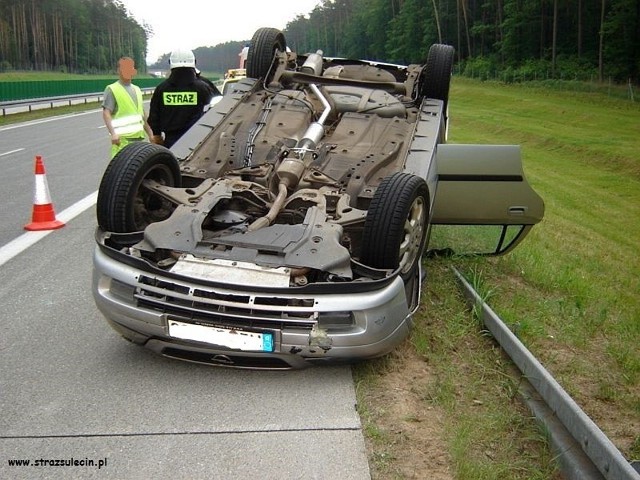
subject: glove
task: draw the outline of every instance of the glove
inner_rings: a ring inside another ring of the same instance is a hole
[[[163,139],[162,135],[153,135],[152,139],[152,143],[159,145],[163,145],[164,142]]]

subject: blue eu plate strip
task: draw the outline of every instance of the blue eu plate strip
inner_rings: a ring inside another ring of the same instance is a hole
[[[263,351],[267,352],[271,352],[274,350],[273,339],[273,335],[270,333],[263,333]]]

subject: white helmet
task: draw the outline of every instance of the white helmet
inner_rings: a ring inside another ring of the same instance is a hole
[[[192,51],[188,50],[176,50],[171,53],[170,58],[170,69],[185,67],[195,68],[195,57]]]

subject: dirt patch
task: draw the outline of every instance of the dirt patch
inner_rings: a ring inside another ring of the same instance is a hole
[[[402,478],[412,479],[452,480],[451,463],[443,422],[444,414],[440,408],[431,405],[424,400],[429,397],[429,388],[433,383],[433,374],[429,365],[417,355],[411,346],[406,343],[393,355],[392,366],[377,378],[375,385],[368,385],[364,408],[367,412],[364,416],[365,428],[369,428],[369,435],[364,436],[370,453],[370,467],[372,479]]]

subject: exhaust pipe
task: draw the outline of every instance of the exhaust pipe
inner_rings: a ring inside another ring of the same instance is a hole
[[[300,180],[306,167],[304,158],[308,152],[314,151],[324,135],[324,124],[332,110],[330,102],[322,93],[319,87],[311,83],[310,87],[314,93],[320,100],[325,108],[317,121],[310,124],[303,136],[292,150],[296,154],[286,158],[279,166],[277,172],[281,183],[285,183],[288,188],[294,188]]]
[[[314,151],[324,135],[324,125],[332,110],[331,103],[316,84],[310,84],[310,88],[319,99],[325,108],[317,121],[310,124],[303,136],[292,150],[296,153],[284,159],[277,169],[277,174],[279,178],[278,193],[268,213],[264,216],[257,219],[247,228],[250,232],[270,225],[275,219],[286,201],[288,189],[292,189],[296,187],[303,175],[306,167],[304,159],[308,151]],[[310,54],[301,68],[302,72],[320,75],[322,68],[322,51],[318,50],[315,54]]]
[[[323,52],[322,50],[317,50],[316,53],[309,54],[309,55],[300,69],[301,72],[314,75],[320,75],[322,71],[323,57],[322,58]]]

